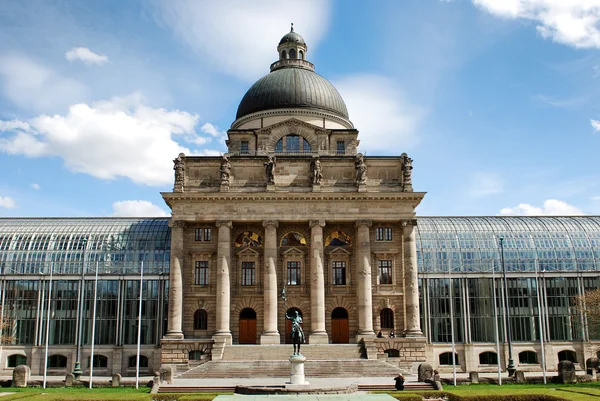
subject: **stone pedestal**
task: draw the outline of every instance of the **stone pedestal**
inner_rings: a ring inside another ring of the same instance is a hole
[[[291,366],[290,382],[286,382],[286,389],[295,390],[306,389],[310,388],[310,383],[305,380],[304,369],[304,363],[306,359],[303,355],[299,354],[300,355],[292,355],[289,359]]]

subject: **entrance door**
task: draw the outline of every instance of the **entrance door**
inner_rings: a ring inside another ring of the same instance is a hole
[[[290,344],[292,343],[291,334],[292,324],[291,320],[286,319],[285,330],[286,330],[285,335],[285,342],[286,344]],[[291,308],[287,310],[287,316],[295,316],[295,312],[298,311],[301,318],[302,316],[302,312],[297,308]],[[301,323],[301,327],[303,328],[303,323]]]
[[[343,308],[339,307],[334,309],[332,313],[332,331],[331,335],[332,343],[349,343],[349,331],[348,312]]]
[[[256,321],[256,312],[250,308],[246,308],[241,311],[240,315],[239,324],[239,344],[256,344],[257,340]]]

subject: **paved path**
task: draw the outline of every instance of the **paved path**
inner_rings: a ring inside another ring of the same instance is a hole
[[[396,399],[386,394],[356,394],[324,395],[221,395],[215,398],[215,401],[279,401],[289,401],[291,397],[300,401],[394,401]]]

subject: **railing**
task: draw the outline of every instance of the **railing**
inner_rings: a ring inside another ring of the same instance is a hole
[[[228,153],[228,155],[233,156],[265,156],[269,155],[277,157],[280,156],[346,156],[354,156],[358,153],[361,153],[366,156],[368,154],[365,152],[359,151],[356,153],[351,153],[347,149],[345,153],[343,152],[338,152],[335,150],[324,150],[305,152],[297,151],[299,152],[283,152],[261,151],[250,150],[245,152],[239,151],[233,151]]]
[[[312,70],[314,70],[314,64],[308,61],[300,59],[284,59],[275,62],[271,64],[270,69],[272,71],[285,67],[290,66],[298,66],[306,68]]]

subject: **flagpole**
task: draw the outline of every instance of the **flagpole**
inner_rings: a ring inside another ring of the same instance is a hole
[[[454,325],[453,302],[453,283],[451,274],[452,266],[452,258],[449,261],[449,274],[450,308],[450,316],[451,330],[452,352],[453,376],[453,384],[456,388],[457,385],[455,351]]]
[[[45,362],[44,367],[43,386],[44,390],[46,388],[47,380],[48,355],[49,339],[49,332],[51,309],[52,289],[53,267],[53,262],[50,266],[50,275],[48,295],[48,300],[46,329],[45,348]]]
[[[498,325],[497,302],[497,292],[495,276],[495,267],[492,261],[492,283],[493,293],[492,298],[493,296],[494,314],[494,322],[496,342],[497,357],[498,377],[498,384],[502,386],[502,379],[500,357],[499,326]]]
[[[140,388],[139,387],[139,380],[140,358],[141,336],[141,326],[142,306],[143,284],[143,261],[141,261],[140,282],[139,310],[138,319],[138,334],[137,349],[136,372],[136,389]]]
[[[98,260],[96,263],[95,281],[94,288],[93,315],[92,328],[91,345],[90,368],[89,388],[92,389],[93,375],[94,356],[95,340],[95,331],[96,319],[97,305],[96,307],[97,299],[98,272]]]
[[[542,312],[541,303],[539,279],[538,274],[537,263],[535,266],[536,294],[538,311],[538,320],[540,335],[540,342],[542,363],[543,379],[544,384],[547,384],[546,367],[545,355],[544,346],[544,332],[542,324]]]

